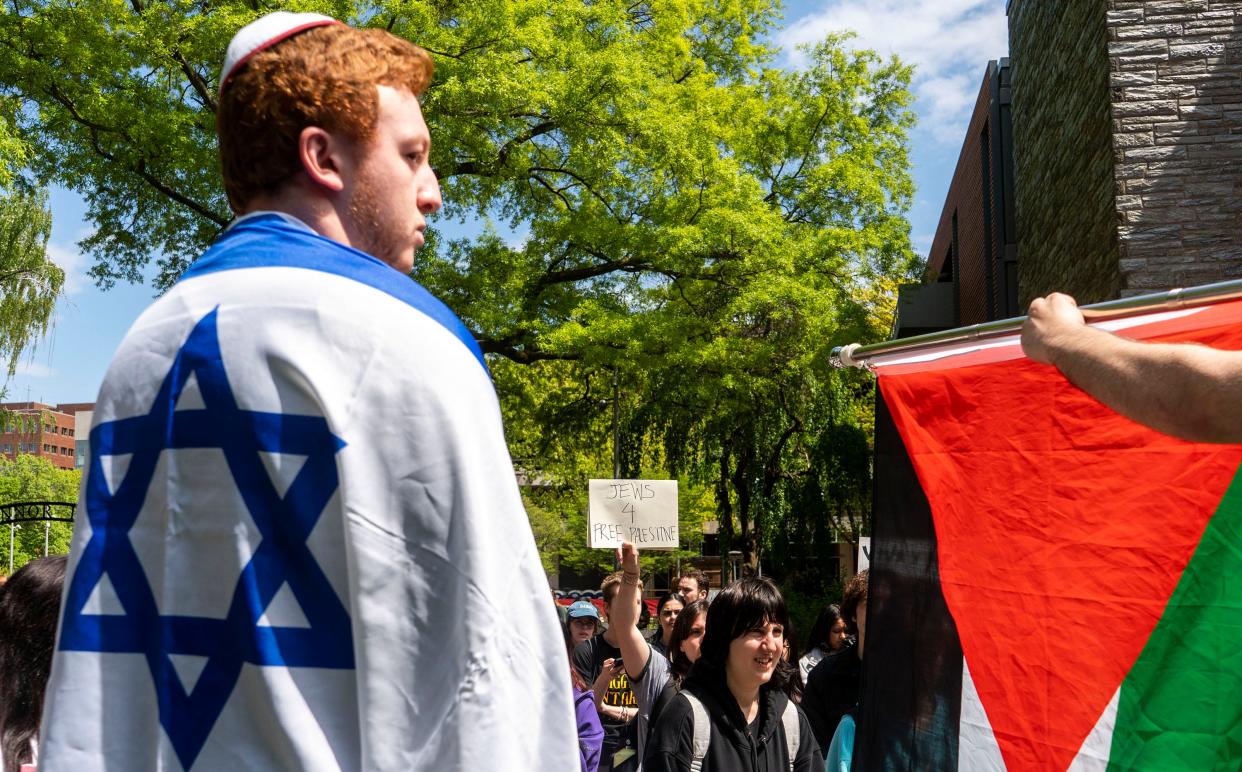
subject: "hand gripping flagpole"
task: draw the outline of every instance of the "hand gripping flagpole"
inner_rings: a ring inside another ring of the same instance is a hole
[[[944,344],[992,338],[1012,334],[1020,330],[1027,317],[1021,316],[900,339],[864,345],[853,343],[832,348],[830,363],[836,367],[856,367],[871,370],[870,358],[884,354],[907,353]],[[1242,298],[1242,279],[1142,295],[1083,306],[1080,309],[1087,320],[1093,322],[1119,318],[1157,311],[1210,305]]]

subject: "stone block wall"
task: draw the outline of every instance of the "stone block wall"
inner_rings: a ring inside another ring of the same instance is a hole
[[[1107,14],[1109,72],[1119,247],[1120,295],[1133,295],[1242,277],[1242,0],[1109,0]]]
[[[1008,11],[1012,84],[1015,198],[1019,272],[1019,302],[1023,310],[1032,298],[1057,290],[1069,291],[1085,303],[1115,298],[1120,290],[1119,249],[1113,161],[1112,116],[1110,109],[1108,4],[1099,0],[1011,0]]]

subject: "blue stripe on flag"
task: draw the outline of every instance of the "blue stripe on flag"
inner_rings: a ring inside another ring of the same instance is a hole
[[[229,229],[182,274],[180,281],[228,270],[267,267],[287,267],[314,270],[350,279],[385,293],[409,305],[429,317],[460,340],[487,371],[483,354],[472,334],[452,311],[417,282],[400,274],[378,259],[361,251],[290,224],[277,214],[246,218]]]

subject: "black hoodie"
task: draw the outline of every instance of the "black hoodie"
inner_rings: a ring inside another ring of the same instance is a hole
[[[705,678],[692,676],[683,687],[701,700],[711,720],[710,744],[702,766],[702,772],[788,772],[787,744],[781,717],[789,700],[781,690],[764,686],[760,693],[759,726],[753,741],[740,708],[721,677]],[[689,702],[679,693],[661,713],[651,731],[643,772],[688,772],[693,756],[693,714]],[[800,740],[798,753],[793,768],[794,772],[821,772],[824,767],[823,758],[806,717],[798,710]]]

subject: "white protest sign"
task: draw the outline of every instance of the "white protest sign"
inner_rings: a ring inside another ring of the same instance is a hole
[[[628,480],[590,479],[589,484],[589,546],[593,548],[617,548],[626,540],[641,549],[671,549],[679,546],[678,517],[678,484],[676,480]]]
[[[871,537],[860,537],[857,561],[857,571],[860,572],[869,568],[871,549]]]

